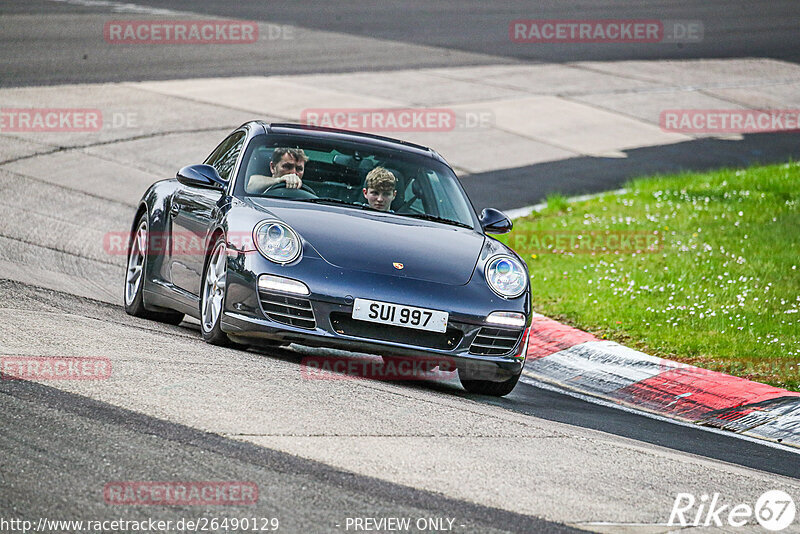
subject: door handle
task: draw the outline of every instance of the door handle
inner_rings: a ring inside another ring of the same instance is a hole
[[[171,205],[170,210],[170,214],[173,216],[177,215],[180,211],[180,209],[181,209],[179,204],[173,202]]]

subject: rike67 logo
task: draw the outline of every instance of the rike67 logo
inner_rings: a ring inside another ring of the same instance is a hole
[[[754,506],[748,503],[742,503],[732,504],[723,502],[719,493],[701,495],[699,499],[689,493],[679,493],[676,497],[669,518],[668,525],[685,527],[690,526],[721,527],[725,526],[740,527],[756,522],[767,530],[776,532],[784,530],[794,522],[796,514],[796,508],[793,498],[787,493],[780,490],[770,490],[762,494],[756,501]]]

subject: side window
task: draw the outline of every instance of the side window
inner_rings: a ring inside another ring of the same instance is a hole
[[[244,144],[245,132],[236,132],[223,141],[206,160],[204,163],[215,167],[222,178],[226,180],[230,179],[231,173]]]

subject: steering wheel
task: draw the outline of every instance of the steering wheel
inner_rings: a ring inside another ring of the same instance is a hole
[[[280,181],[268,187],[262,194],[265,194],[270,191],[274,189],[284,188],[288,189],[285,181]],[[302,184],[298,190],[302,190],[308,192],[316,197],[318,196],[314,190],[305,184]]]

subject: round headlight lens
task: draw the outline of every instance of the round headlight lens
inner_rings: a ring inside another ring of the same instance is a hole
[[[509,256],[499,256],[492,259],[487,263],[486,272],[486,279],[491,289],[499,295],[506,298],[513,298],[517,297],[523,293],[527,286],[527,278],[524,266],[517,260]]]
[[[279,222],[273,221],[265,221],[256,226],[254,233],[256,246],[262,255],[274,262],[281,264],[290,263],[299,257],[301,250],[301,244],[298,236],[289,226]]]

